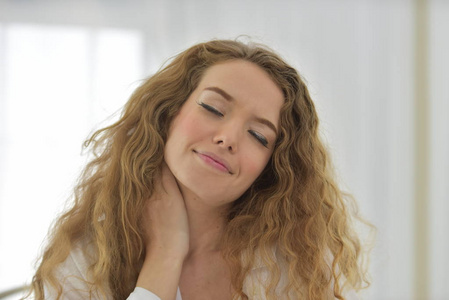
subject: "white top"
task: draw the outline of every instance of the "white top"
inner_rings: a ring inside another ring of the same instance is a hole
[[[87,280],[88,268],[91,264],[90,256],[87,258],[79,243],[70,253],[66,260],[58,267],[55,274],[59,280],[63,288],[62,299],[103,299],[97,294],[89,295],[89,286],[84,282]],[[262,282],[266,282],[269,277],[269,270],[261,263],[256,263],[256,267],[253,268],[244,282],[243,291],[248,295],[249,299],[253,299],[262,300],[266,300]],[[126,300],[161,300],[157,295],[143,288],[136,287]],[[57,292],[48,286],[45,286],[45,299],[56,299]],[[354,290],[350,290],[343,294],[347,300],[359,300]],[[287,282],[287,275],[283,271],[280,282],[276,291],[280,292]],[[176,300],[182,300],[180,291],[178,287]]]
[[[136,287],[135,289],[130,295],[127,299],[128,300],[144,300],[142,299],[151,300],[161,300],[158,296],[149,291],[145,289],[140,287]],[[178,287],[176,298],[176,300],[182,300],[180,292]]]

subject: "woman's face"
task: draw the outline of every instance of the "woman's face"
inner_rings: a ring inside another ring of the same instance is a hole
[[[284,101],[282,92],[265,71],[255,64],[242,60],[234,60],[217,64],[207,69],[198,86],[186,101],[171,124],[165,149],[165,160],[184,193],[187,189],[197,197],[213,206],[222,206],[235,200],[244,193],[261,173],[272,155],[279,125],[280,110]]]

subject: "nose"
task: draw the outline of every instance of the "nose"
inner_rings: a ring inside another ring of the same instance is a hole
[[[240,132],[239,134],[237,126],[230,124],[230,125],[222,128],[218,131],[217,132],[213,138],[213,143],[218,145],[218,146],[226,149],[231,152],[235,153],[238,149],[238,143]]]

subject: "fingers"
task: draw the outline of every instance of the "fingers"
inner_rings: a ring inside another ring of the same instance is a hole
[[[171,253],[174,255],[184,256],[187,254],[189,245],[189,227],[186,206],[176,180],[166,163],[161,166],[161,177],[155,180],[155,188],[153,194],[147,203],[146,207],[145,224],[147,232],[147,253],[160,252],[159,249],[164,249],[163,253]]]
[[[161,185],[162,191],[169,195],[175,193],[173,194],[178,194],[179,190],[179,188],[176,180],[173,174],[169,168],[165,161],[162,164],[161,169],[162,167],[161,174]]]

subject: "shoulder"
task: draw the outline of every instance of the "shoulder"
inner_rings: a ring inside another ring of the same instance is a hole
[[[92,247],[87,241],[81,241],[76,243],[69,254],[67,258],[64,262],[59,265],[59,271],[63,274],[69,276],[78,275],[83,279],[87,279],[87,272],[90,266],[94,260],[94,256],[93,252]]]
[[[62,288],[62,299],[112,299],[111,295],[109,294],[103,296],[94,290],[91,292],[93,284],[89,276],[89,269],[95,261],[95,254],[92,245],[86,241],[80,241],[75,244],[65,261],[58,266],[55,271],[55,275]],[[127,300],[140,300],[144,299],[149,300],[159,300],[161,299],[151,292],[137,287],[130,295]],[[57,292],[55,289],[45,286],[45,299],[57,299]]]
[[[54,273],[55,276],[62,288],[62,299],[101,299],[96,293],[91,293],[92,283],[89,277],[89,269],[95,260],[95,258],[92,246],[86,241],[78,241],[74,246],[65,260],[55,268]],[[46,299],[56,299],[58,293],[52,286],[45,285],[45,291]]]
[[[263,260],[259,252],[256,251],[254,265],[249,272],[245,279],[243,287],[243,291],[248,295],[249,299],[255,299],[266,300],[266,287],[268,286],[273,275],[268,263]],[[304,285],[304,290],[296,291],[290,291],[287,296],[284,291],[289,284],[288,270],[289,266],[287,261],[280,255],[279,251],[273,249],[273,256],[275,260],[275,264],[279,267],[280,273],[279,281],[275,287],[272,297],[275,299],[291,299],[306,298],[307,292]],[[343,292],[344,300],[358,300],[359,298],[354,289],[346,288]],[[333,284],[332,284],[329,290],[329,295],[328,299],[335,299],[332,292]],[[342,274],[341,284],[346,280]],[[326,259],[332,259],[330,256]]]
[[[266,290],[274,274],[271,270],[269,263],[263,259],[259,250],[257,250],[254,255],[254,263],[244,281],[243,288],[243,292],[251,299],[258,299],[263,300],[267,299]],[[274,264],[279,267],[280,273],[279,280],[271,296],[276,299],[288,299],[283,290],[288,284],[288,265],[276,249],[272,247],[271,252]],[[290,299],[304,298],[304,295],[300,295],[290,292],[289,295]]]

